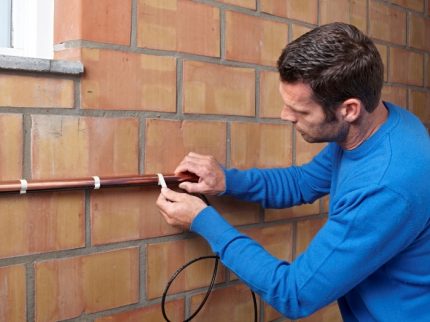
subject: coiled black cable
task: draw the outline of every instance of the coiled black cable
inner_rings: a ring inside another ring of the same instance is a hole
[[[202,301],[198,307],[189,317],[184,320],[184,322],[188,322],[192,320],[201,310],[206,302],[215,284],[219,263],[219,256],[213,255],[209,255],[207,256],[202,256],[194,259],[188,262],[179,268],[171,277],[167,283],[162,295],[161,308],[163,316],[166,322],[171,322],[168,317],[166,312],[165,305],[167,294],[170,287],[173,282],[180,273],[189,266],[198,261],[210,259],[214,259],[214,267],[212,275],[211,281],[207,289],[205,296]],[[258,312],[256,296],[254,292],[250,290],[252,297],[254,309],[254,321],[257,322],[258,318]],[[205,195],[201,195],[201,198],[205,201],[207,205],[211,205]]]

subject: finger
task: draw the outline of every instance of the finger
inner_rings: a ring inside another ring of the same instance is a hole
[[[161,196],[162,194],[164,198],[171,202],[177,202],[181,201],[183,197],[183,193],[179,193],[172,190],[168,188],[162,188],[161,191]]]
[[[206,184],[205,186],[203,182],[195,183],[187,182],[183,182],[179,184],[179,188],[186,190],[189,193],[197,193],[204,192],[205,188],[206,190]]]

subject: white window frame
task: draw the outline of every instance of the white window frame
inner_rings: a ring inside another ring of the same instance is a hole
[[[12,10],[11,22],[6,19],[0,21],[0,28],[6,28],[10,26],[10,34],[11,44],[7,47],[0,47],[0,54],[7,55],[21,56],[52,59],[53,55],[53,26],[54,4],[54,0],[11,0]]]

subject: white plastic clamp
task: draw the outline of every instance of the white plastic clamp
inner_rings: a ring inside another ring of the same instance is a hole
[[[94,180],[94,189],[96,189],[96,190],[100,188],[101,184],[100,182],[100,178],[98,176],[94,176],[92,177]]]
[[[28,186],[28,184],[27,180],[23,179],[21,179],[20,182],[21,183],[20,194],[26,194]]]
[[[163,188],[167,188],[167,185],[163,176],[161,173],[156,174],[158,175],[158,185],[159,185]]]

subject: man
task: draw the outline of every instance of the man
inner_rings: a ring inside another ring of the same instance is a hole
[[[291,263],[274,258],[258,244],[229,225],[212,207],[208,207],[197,197],[164,189],[157,201],[160,211],[168,223],[190,229],[204,237],[224,264],[278,311],[290,318],[306,316],[337,299],[344,321],[430,321],[430,156],[430,139],[427,131],[416,117],[402,108],[381,101],[380,97],[383,80],[383,67],[381,59],[372,41],[352,25],[334,23],[316,28],[288,45],[283,51],[278,62],[281,81],[279,90],[284,103],[280,118],[292,123],[307,142],[330,142],[312,161],[303,166],[278,169],[252,169],[241,171],[234,169],[224,169],[211,157],[191,153],[177,166],[176,173],[190,171],[200,177],[199,183],[182,183],[180,187],[191,193],[228,194],[244,200],[261,203],[263,207],[280,208],[311,202],[330,193],[330,202],[328,220],[315,237],[305,252]]]

